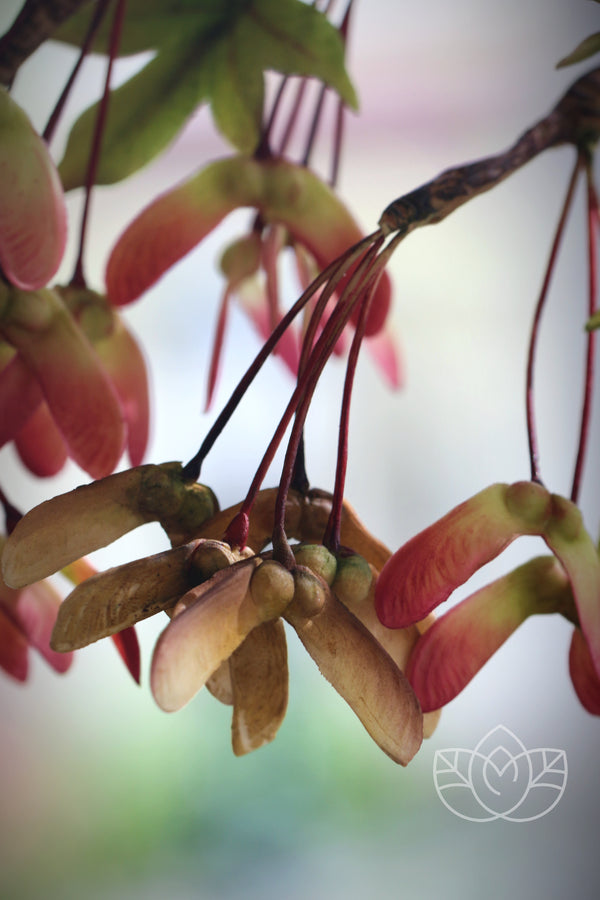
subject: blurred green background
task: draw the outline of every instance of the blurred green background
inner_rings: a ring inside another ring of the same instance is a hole
[[[355,900],[365,897],[592,899],[597,896],[597,836],[600,831],[599,724],[580,709],[569,682],[566,658],[571,629],[560,619],[528,621],[460,697],[445,710],[439,728],[405,771],[383,756],[290,634],[290,707],[277,741],[247,758],[234,759],[229,745],[230,711],[204,692],[176,716],[161,714],[150,697],[146,678],[153,641],[165,622],[142,624],[143,687],[132,684],[110,641],[81,651],[70,674],[58,678],[36,659],[27,686],[0,681],[0,897],[230,900],[259,898]],[[402,245],[390,265],[395,287],[394,321],[406,361],[407,388],[390,397],[365,353],[355,390],[347,495],[365,522],[393,548],[461,500],[493,481],[528,477],[522,394],[529,324],[573,157],[565,148],[533,163],[498,189]],[[357,6],[348,62],[361,99],[361,117],[349,118],[340,191],[367,231],[390,200],[448,167],[504,148],[551,107],[569,83],[591,64],[556,72],[555,62],[600,25],[600,8],[587,0],[452,0],[419,5],[398,0],[370,0]],[[126,314],[147,352],[153,376],[156,421],[148,460],[188,459],[213,419],[201,411],[220,284],[214,262],[227,240],[247,225],[242,213],[182,263]],[[473,823],[456,818],[437,798],[431,772],[436,748],[471,747],[499,723],[514,731],[527,747],[564,748],[570,766],[566,792],[553,812],[533,823]],[[570,476],[581,379],[581,335],[586,283],[583,205],[579,195],[562,254],[543,331],[538,388],[543,465],[550,488],[565,492]],[[91,285],[101,289],[105,256],[123,226],[151,196],[226,150],[201,112],[162,159],[123,184],[99,190],[94,198],[89,269]],[[239,413],[202,472],[225,506],[242,498],[291,384],[275,360]],[[315,402],[307,433],[309,472],[315,486],[331,487],[342,367],[333,365]],[[14,93],[40,128],[74,60],[72,51],[50,46],[39,51],[18,76]],[[0,454],[3,484],[22,509],[84,480],[74,466],[49,485],[26,478],[7,447]],[[242,316],[234,313],[219,398],[221,403],[255,352],[257,341]],[[98,566],[112,565],[165,547],[159,531],[149,527],[96,555]],[[467,591],[540,549],[534,538],[522,542],[472,582]],[[68,112],[71,120],[100,88],[103,67],[93,60]],[[600,485],[591,465],[586,476],[584,512],[592,534],[598,532]],[[597,402],[590,459],[600,451]],[[19,4],[4,3],[0,15],[4,30]],[[81,194],[69,200],[75,234]],[[56,142],[57,156],[67,131],[66,123]]]

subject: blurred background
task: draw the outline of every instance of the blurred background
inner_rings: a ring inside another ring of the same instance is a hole
[[[597,897],[597,836],[600,830],[599,723],[580,708],[568,678],[567,659],[571,630],[562,618],[529,619],[460,696],[445,709],[437,731],[405,770],[384,757],[290,633],[290,702],[277,741],[246,758],[236,759],[230,749],[230,711],[203,691],[183,711],[168,717],[155,707],[146,681],[153,642],[167,619],[141,624],[143,687],[135,686],[107,640],[80,652],[70,673],[58,677],[36,658],[26,686],[0,679],[0,895],[9,898],[199,898],[203,900],[399,897],[500,898],[511,896],[556,900]],[[356,381],[346,495],[368,527],[393,549],[459,502],[493,482],[529,478],[524,412],[524,371],[530,323],[575,154],[568,148],[551,151],[441,224],[416,233],[398,248],[390,266],[394,287],[393,322],[407,371],[404,390],[391,395],[365,353]],[[372,0],[356,5],[349,43],[349,69],[360,97],[360,114],[348,116],[339,191],[367,232],[390,201],[451,166],[499,151],[550,109],[567,86],[594,62],[556,71],[556,62],[600,26],[600,7],[589,0],[434,0],[422,5],[397,0]],[[249,216],[237,213],[125,314],[148,356],[153,388],[154,422],[148,462],[192,457],[219,409],[259,346],[245,318],[234,310],[215,412],[203,415],[207,368],[222,284],[215,263],[228,240],[245,230]],[[474,823],[457,818],[439,801],[431,774],[436,749],[472,747],[497,724],[512,730],[528,748],[558,748],[567,752],[568,780],[562,801],[548,815],[530,823]],[[570,490],[580,406],[587,275],[584,200],[581,189],[570,218],[543,325],[537,391],[542,470],[548,487],[560,493]],[[101,290],[106,256],[123,227],[152,196],[229,151],[202,110],[162,158],[122,184],[97,190],[93,201],[87,270],[91,286]],[[266,368],[206,463],[202,475],[224,507],[242,499],[293,384],[277,359]],[[313,486],[332,488],[343,367],[338,361],[326,370],[307,428],[308,470]],[[50,43],[29,60],[16,79],[15,96],[41,129],[76,57],[72,50]],[[74,465],[50,483],[28,478],[8,447],[1,451],[2,482],[14,503],[24,509],[87,479]],[[94,556],[100,568],[164,549],[161,529],[148,526]],[[597,537],[600,510],[598,397],[582,502],[588,528]],[[69,124],[101,91],[103,64],[89,60],[53,148],[60,159]],[[452,602],[543,548],[539,540],[521,539],[453,598]],[[5,0],[0,11],[0,30],[6,30],[20,4]],[[68,198],[74,236],[81,211],[81,192]],[[116,77],[123,79],[140,60],[118,63]],[[60,275],[70,277],[72,251]],[[278,481],[279,457],[269,484]]]

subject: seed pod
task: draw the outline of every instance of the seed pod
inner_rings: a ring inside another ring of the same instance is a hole
[[[207,580],[218,571],[228,567],[235,562],[235,557],[229,545],[219,541],[213,540],[200,540],[191,561],[192,568],[199,574],[201,581]]]
[[[324,580],[328,585],[332,584],[336,575],[337,562],[333,554],[323,544],[301,544],[292,548],[297,564],[308,568],[316,575]]]
[[[310,619],[318,615],[324,606],[327,597],[328,587],[324,582],[309,569],[303,566],[297,566],[293,573],[294,584],[295,588],[293,600],[290,611],[294,618]]]
[[[253,601],[258,609],[263,621],[268,621],[279,617],[294,597],[295,586],[292,574],[283,566],[274,560],[266,560],[254,571],[250,584],[250,589]]]
[[[362,603],[369,593],[372,581],[372,574],[369,565],[365,559],[357,554],[338,558],[335,579],[332,584],[333,591],[343,603],[351,609]]]

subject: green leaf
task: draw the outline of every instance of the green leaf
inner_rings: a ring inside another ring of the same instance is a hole
[[[209,99],[217,127],[236,148],[251,154],[259,141],[262,117],[265,69],[318,78],[337,91],[348,105],[356,107],[356,97],[343,65],[344,47],[337,29],[319,11],[297,0],[150,0],[131,0],[127,13],[121,50],[125,54],[158,47],[157,56],[128,82],[112,92],[96,183],[110,184],[127,177],[164,150],[199,104]],[[74,125],[59,170],[66,190],[83,185],[99,104],[87,109]],[[59,30],[60,39],[80,43],[87,30],[87,21],[77,15],[75,24]],[[111,17],[103,25],[96,46],[105,48]]]
[[[565,67],[582,61],[600,51],[600,31],[586,38],[567,56],[560,60],[557,64],[557,68]],[[600,0],[595,1],[600,3]]]
[[[209,89],[212,115],[218,129],[234,147],[244,153],[251,154],[255,149],[260,137],[264,96],[264,80],[261,68],[255,65],[252,50],[243,38],[243,29],[232,35],[231,40],[216,48],[210,64],[207,68],[210,73],[210,85]]]
[[[128,0],[119,47],[119,56],[127,56],[154,49],[158,49],[178,36],[185,37],[193,33],[202,37],[216,28],[222,28],[228,21],[230,4],[220,0],[169,0]],[[80,48],[85,38],[93,15],[91,4],[87,4],[82,10],[68,20],[52,34],[54,39]],[[113,16],[110,7],[99,27],[92,45],[92,52],[104,55],[107,51]]]
[[[244,37],[250,44],[257,59],[262,61],[262,69],[273,69],[282,73],[316,77],[334,89],[349,107],[356,109],[359,102],[344,67],[344,46],[339,32],[322,13],[298,0],[255,0],[244,19]]]
[[[357,98],[344,67],[344,46],[337,29],[317,10],[297,0],[252,0],[229,31],[215,47],[212,74],[211,105],[216,124],[228,140],[241,152],[250,152],[255,149],[260,133],[260,116],[263,92],[262,73],[268,68],[286,74],[316,77],[334,89],[349,106],[356,108]]]
[[[112,92],[102,144],[102,150],[96,178],[96,184],[111,184],[125,178],[149,162],[164,149],[177,134],[206,95],[202,64],[198,59],[198,47],[194,38],[185,44],[178,42],[166,47],[147,65],[130,80]],[[83,113],[72,128],[59,171],[65,190],[70,190],[85,184],[87,166],[99,104],[95,104]]]

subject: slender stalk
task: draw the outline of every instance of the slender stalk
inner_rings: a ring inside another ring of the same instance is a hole
[[[355,374],[360,351],[364,337],[372,298],[382,272],[401,237],[396,236],[379,256],[370,276],[371,283],[364,293],[359,316],[348,357],[341,409],[335,483],[330,514],[322,542],[334,554],[338,552],[340,544],[340,535],[348,452],[350,411]]]
[[[88,31],[81,47],[78,59],[49,118],[42,135],[47,144],[51,141],[63,110],[83,62],[89,51],[99,27],[112,0],[99,0],[94,12]]]
[[[288,564],[289,550],[285,533],[285,507],[300,441],[309,407],[321,373],[354,309],[370,280],[370,272],[384,237],[379,237],[365,255],[346,286],[335,310],[325,326],[311,353],[308,362],[276,431],[254,480],[242,509],[249,515],[252,504],[291,418],[295,416],[284,461],[274,512],[273,553],[284,564]]]
[[[587,336],[584,389],[578,448],[571,490],[571,499],[575,504],[578,500],[589,435],[593,389],[596,339],[596,333],[593,329]],[[598,270],[597,257],[597,237],[600,218],[598,198],[593,182],[592,161],[589,155],[585,161],[587,189],[587,220],[589,268],[588,279],[588,316],[593,316],[597,308]]]
[[[349,428],[351,397],[357,363],[360,349],[364,335],[371,296],[377,282],[375,281],[368,295],[362,300],[359,318],[348,356],[341,408],[335,481],[331,510],[323,538],[323,543],[334,555],[338,552],[340,544],[341,518],[348,456]]]
[[[219,371],[225,332],[229,309],[229,304],[231,293],[231,288],[228,283],[222,295],[217,321],[217,324],[209,369],[205,407],[206,413],[211,407]]]
[[[318,96],[304,152],[301,163],[302,166],[308,167],[310,160],[322,114],[325,96],[328,89],[326,85],[322,83]]]
[[[302,78],[297,86],[295,95],[282,136],[279,142],[278,149],[278,155],[283,156],[286,151],[296,125],[306,90],[307,86],[307,78]]]
[[[532,481],[542,483],[540,473],[538,443],[535,417],[534,394],[534,375],[540,324],[554,267],[576,184],[583,162],[579,154],[571,177],[555,234],[542,286],[535,310],[528,351],[526,382],[526,417],[528,442]]]
[[[183,468],[184,477],[194,481],[199,478],[202,464],[256,376],[288,327],[317,290],[325,283],[333,283],[332,292],[346,270],[380,232],[376,232],[363,239],[330,264],[308,287],[285,315],[267,340],[238,384],[208,433],[197,453]]]
[[[113,63],[118,51],[127,0],[118,0],[113,19],[109,42],[107,69],[103,95],[99,105],[86,176],[84,209],[80,228],[79,249],[71,284],[80,287],[86,287],[86,282],[83,269],[83,261],[92,191],[96,180],[96,175],[100,157],[101,147],[110,97],[110,86]]]
[[[358,294],[351,298],[350,293],[356,286],[363,272],[364,260],[346,287],[334,313],[328,321],[313,349],[307,366],[299,371],[298,383],[257,470],[241,508],[228,527],[225,539],[230,543],[241,546],[245,545],[249,522],[249,516],[254,501],[292,417],[297,416],[290,436],[276,503],[273,540],[279,549],[279,561],[285,564],[291,561],[284,530],[285,503],[294,470],[304,422],[310,401],[321,373],[351,313]],[[308,400],[303,411],[303,400]]]
[[[332,164],[329,182],[333,188],[337,185],[338,180],[344,131],[345,115],[345,105],[341,97],[338,97],[336,108],[336,114],[334,128]],[[344,16],[339,28],[340,34],[344,42],[345,47],[347,47],[348,34],[351,14],[353,4],[353,0],[349,0]]]
[[[277,267],[277,260],[281,245],[282,230],[277,226],[270,226],[262,246],[262,254],[263,268],[265,275],[265,286],[271,331],[277,326],[280,314],[279,299],[279,281]]]

